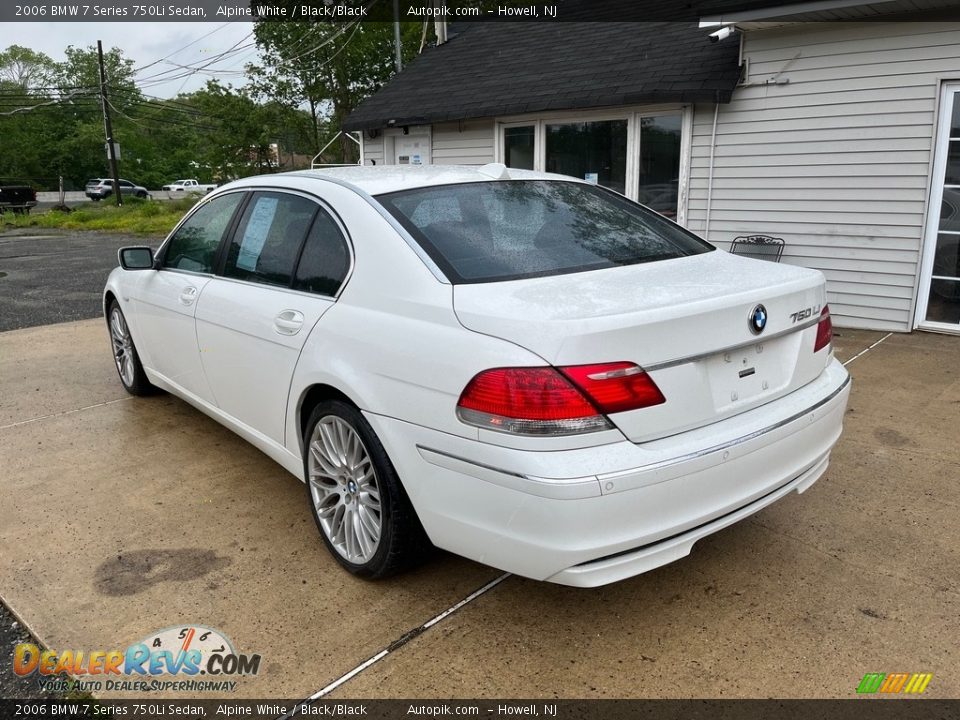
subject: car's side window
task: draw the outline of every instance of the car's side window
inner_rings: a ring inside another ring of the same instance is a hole
[[[251,197],[228,249],[224,273],[228,277],[274,285],[289,286],[303,241],[319,208],[316,203],[301,196],[279,192],[256,192]]]
[[[164,254],[163,267],[211,274],[219,244],[237,208],[243,197],[243,193],[233,192],[210,200],[195,211],[179,228],[168,244]]]
[[[332,296],[336,295],[349,270],[350,258],[346,240],[337,225],[329,214],[321,209],[312,226],[303,249],[293,285],[294,289]]]

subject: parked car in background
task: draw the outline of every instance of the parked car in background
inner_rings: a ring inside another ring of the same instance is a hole
[[[196,179],[182,179],[166,185],[162,185],[162,190],[172,193],[180,193],[203,194],[208,193],[217,188],[217,184],[200,184]]]
[[[88,181],[85,187],[85,195],[95,201],[107,198],[113,194],[113,181],[109,178],[95,178]],[[119,179],[119,186],[121,195],[129,195],[141,198],[146,198],[150,197],[148,190],[144,187],[123,179]]]
[[[29,213],[30,209],[37,205],[37,198],[35,189],[30,185],[26,183],[0,181],[0,213],[9,210],[15,213]]]
[[[378,578],[421,560],[430,544],[532,579],[590,587],[630,577],[688,555],[696,542],[790,494],[805,492],[824,473],[841,428],[850,388],[848,374],[833,354],[824,276],[819,271],[739,257],[716,248],[668,219],[611,191],[575,178],[491,166],[354,167],[247,178],[222,187],[199,202],[154,254],[149,247],[124,248],[104,290],[104,311],[120,381],[131,394],[146,394],[155,386],[172,392],[224,424],[306,483],[305,499],[331,555],[351,573]]]

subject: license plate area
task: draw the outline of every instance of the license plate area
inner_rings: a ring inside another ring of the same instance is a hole
[[[715,354],[706,360],[706,370],[715,408],[720,411],[736,406],[755,404],[776,393],[789,383],[795,365],[797,338],[787,336],[767,341],[761,341],[745,346]]]

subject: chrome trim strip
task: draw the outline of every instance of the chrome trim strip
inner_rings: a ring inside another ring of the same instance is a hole
[[[637,472],[658,469],[675,465],[739,445],[776,430],[797,420],[807,415],[831,401],[850,384],[851,380],[849,374],[842,384],[827,396],[808,408],[776,423],[735,439],[662,462],[643,466],[636,468],[596,476],[601,481],[626,476]]]
[[[712,351],[648,365],[640,363],[642,368],[649,373],[705,359],[722,353],[734,351],[759,344],[801,331],[819,323],[821,318],[817,317],[803,323],[764,337],[758,336],[752,340]]]
[[[507,470],[483,463],[461,457],[457,455],[422,445],[416,444],[417,451],[424,450],[430,452],[455,460],[498,473],[526,480],[531,478],[523,474]],[[593,479],[592,477],[579,479]]]
[[[638,473],[672,466],[723,450],[749,441],[796,421],[833,400],[838,395],[851,383],[849,374],[842,384],[827,396],[802,411],[771,425],[735,439],[662,462],[610,473],[570,478],[546,478],[519,473],[483,463],[433,448],[417,444],[417,448],[498,473],[534,482],[561,483],[565,485],[593,481],[603,481],[622,477]]]

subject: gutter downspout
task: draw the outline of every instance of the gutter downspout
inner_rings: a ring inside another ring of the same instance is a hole
[[[712,201],[716,141],[719,107],[719,92],[715,97],[715,107],[712,130],[709,161],[707,193],[706,212],[704,231],[704,239],[709,241]]]

